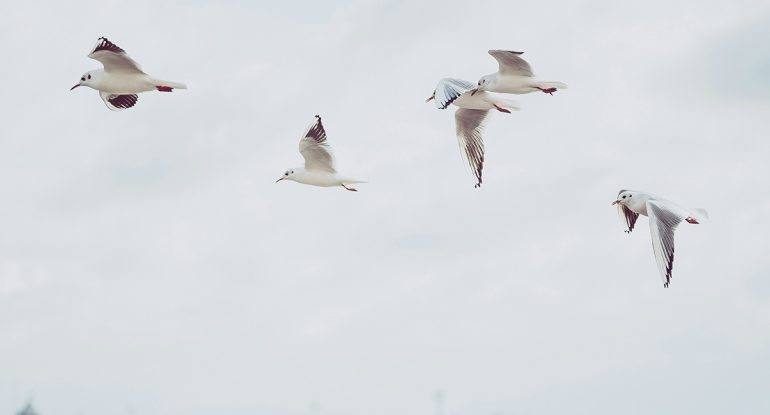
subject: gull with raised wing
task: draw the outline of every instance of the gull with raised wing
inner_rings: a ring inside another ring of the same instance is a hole
[[[522,52],[499,50],[490,50],[487,52],[498,61],[499,67],[498,72],[483,76],[478,82],[477,87],[470,93],[474,94],[478,91],[486,91],[502,93],[523,94],[538,91],[552,95],[559,89],[566,89],[567,85],[560,82],[541,81],[534,78],[534,74],[528,62],[521,58]]]
[[[674,232],[680,223],[698,224],[702,221],[708,219],[708,213],[703,209],[698,208],[690,209],[684,208],[666,200],[648,193],[629,190],[621,190],[612,205],[617,205],[617,210],[625,232],[629,233],[633,230],[639,215],[648,216],[654,254],[665,287],[669,286],[672,276],[672,271],[674,256]]]
[[[345,177],[338,174],[334,165],[334,157],[327,141],[327,136],[320,117],[316,115],[314,121],[308,128],[299,142],[299,150],[305,161],[304,167],[290,168],[276,181],[289,180],[304,184],[322,187],[328,187],[341,186],[347,190],[352,191],[358,191],[349,185],[357,183],[366,183],[366,182]]]
[[[455,112],[456,134],[460,148],[469,165],[476,180],[475,188],[480,187],[482,182],[482,174],[484,159],[484,145],[482,137],[482,133],[489,111],[493,109],[505,113],[509,113],[513,110],[518,110],[519,106],[516,102],[500,98],[499,96],[481,91],[473,95],[470,91],[475,87],[472,83],[464,80],[449,78],[445,78],[440,80],[433,94],[425,102],[434,100],[437,108],[445,109],[451,104],[460,108]]]
[[[99,91],[102,99],[110,110],[117,111],[133,107],[138,101],[138,93],[155,90],[165,92],[170,92],[174,89],[187,89],[185,84],[160,80],[143,72],[139,64],[129,57],[124,50],[102,36],[97,42],[95,46],[88,56],[102,63],[104,68],[90,71],[82,75],[79,82],[70,89],[72,90],[80,86],[87,86]]]

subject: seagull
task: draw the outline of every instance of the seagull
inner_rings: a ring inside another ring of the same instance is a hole
[[[348,185],[359,183],[366,183],[366,182],[345,177],[339,175],[334,166],[334,158],[330,147],[327,141],[327,136],[319,115],[315,115],[315,119],[305,132],[299,143],[299,151],[305,160],[305,167],[289,168],[276,182],[289,180],[304,184],[325,187],[341,186],[347,190],[352,191],[358,190]]]
[[[470,93],[474,94],[478,91],[487,91],[503,93],[522,94],[538,91],[552,95],[559,89],[566,89],[567,85],[560,82],[546,82],[535,79],[533,72],[528,62],[521,58],[522,52],[499,50],[489,50],[488,53],[498,61],[499,67],[498,72],[483,76],[478,82],[477,87]]]
[[[171,92],[174,88],[181,89],[187,89],[185,84],[159,80],[143,72],[139,64],[129,57],[125,51],[104,37],[100,37],[93,49],[87,56],[102,63],[105,69],[89,71],[82,75],[79,82],[70,89],[73,90],[80,86],[87,86],[99,91],[102,99],[110,110],[118,111],[132,107],[138,102],[138,93],[155,90],[166,92]]]
[[[617,205],[618,213],[626,233],[631,233],[640,214],[648,217],[652,239],[653,249],[658,268],[664,283],[664,287],[668,287],[671,279],[674,256],[674,232],[680,223],[698,224],[703,220],[708,219],[708,213],[702,208],[686,209],[671,202],[648,193],[629,190],[620,190],[616,200],[611,205]]]
[[[485,125],[485,121],[490,110],[494,109],[500,112],[509,113],[513,110],[520,110],[516,102],[500,98],[496,95],[481,91],[474,95],[470,92],[474,87],[473,83],[459,79],[443,78],[439,82],[434,92],[425,102],[435,100],[436,108],[445,109],[451,104],[460,107],[455,113],[456,133],[461,150],[470,166],[476,180],[475,188],[480,187],[482,182],[482,173],[484,158],[484,146],[481,134]]]

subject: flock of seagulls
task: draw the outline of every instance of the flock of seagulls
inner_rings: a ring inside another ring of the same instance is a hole
[[[483,130],[490,111],[505,113],[521,109],[517,102],[505,98],[498,94],[526,94],[539,91],[550,95],[559,90],[568,88],[564,83],[536,79],[529,63],[521,57],[523,52],[490,49],[489,54],[497,60],[499,67],[497,72],[481,77],[476,84],[456,78],[444,78],[439,81],[433,93],[425,102],[434,101],[436,107],[443,110],[453,105],[459,108],[455,112],[456,136],[463,155],[470,166],[476,182],[475,187],[481,187],[484,156]],[[133,107],[138,101],[138,93],[152,91],[171,92],[175,89],[187,89],[185,84],[161,80],[148,75],[124,50],[102,36],[87,56],[102,63],[103,68],[86,72],[71,90],[83,85],[97,90],[109,110],[118,111]],[[688,209],[649,193],[622,189],[614,201],[625,232],[632,232],[640,214],[648,217],[655,259],[665,288],[671,281],[674,256],[674,232],[681,223],[698,224],[708,219],[708,213],[701,208]],[[350,191],[357,191],[352,185],[366,182],[341,175],[337,172],[332,151],[320,116],[316,115],[299,142],[299,151],[305,161],[304,166],[287,169],[275,182],[287,180],[320,187],[341,187]]]

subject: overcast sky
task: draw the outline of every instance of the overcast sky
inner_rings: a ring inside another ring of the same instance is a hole
[[[770,41],[770,4],[766,1],[525,2],[373,1],[294,2],[105,0],[98,2],[1,2],[0,7],[0,80],[0,414],[10,415],[31,396],[42,415],[305,415],[432,415],[434,392],[445,390],[447,415],[590,414],[770,414]],[[453,113],[424,103],[441,76],[475,80],[497,68],[487,49],[522,50],[540,78],[568,83],[568,91],[518,96],[521,112],[492,115],[485,136],[487,151],[483,188],[477,189],[456,148]],[[712,222],[679,228],[673,282],[664,290],[655,265],[646,217],[630,236],[623,233],[612,202],[620,188],[650,191],[687,206],[708,208]],[[159,78],[188,83],[189,90],[142,94],[135,108],[111,113],[91,88],[69,89],[85,71],[101,67],[86,56],[99,35],[108,37]],[[356,192],[273,181],[287,168],[302,165],[296,142],[315,114],[321,114],[342,172],[368,181]]]

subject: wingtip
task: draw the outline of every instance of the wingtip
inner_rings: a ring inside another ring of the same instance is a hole
[[[489,50],[488,52],[489,54],[493,54],[495,52],[506,52],[516,54],[516,55],[520,55],[524,53],[523,51],[519,51],[503,50]]]

